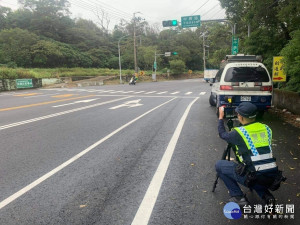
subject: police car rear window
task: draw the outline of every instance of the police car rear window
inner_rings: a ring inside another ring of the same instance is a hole
[[[260,67],[232,67],[227,70],[226,73],[224,80],[226,82],[269,82],[269,77],[267,72],[264,68],[259,66]]]

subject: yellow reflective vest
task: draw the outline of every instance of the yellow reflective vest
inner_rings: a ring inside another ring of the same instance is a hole
[[[272,150],[271,142],[272,138],[272,132],[270,128],[266,125],[258,122],[244,126],[234,128],[240,135],[243,139],[249,151],[251,160],[255,170],[261,172],[265,172],[272,169],[276,169],[277,167],[275,158],[273,157]],[[238,148],[236,145],[236,154],[241,163],[244,161],[242,155],[238,155]]]

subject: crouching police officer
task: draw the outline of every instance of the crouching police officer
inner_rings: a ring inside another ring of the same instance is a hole
[[[242,102],[235,110],[237,114],[237,117],[242,126],[234,128],[231,132],[226,132],[223,119],[224,117],[224,108],[220,107],[219,110],[219,114],[218,131],[221,138],[235,146],[234,150],[238,164],[232,161],[220,160],[215,165],[218,176],[222,179],[229,191],[230,197],[229,202],[235,202],[241,206],[249,204],[247,199],[238,184],[239,183],[256,191],[259,197],[263,200],[265,204],[275,204],[275,199],[268,189],[273,191],[278,189],[281,181],[286,179],[282,176],[282,172],[278,170],[275,159],[272,154],[271,144],[272,136],[272,130],[266,125],[255,121],[257,111],[257,107],[253,104],[249,102]]]

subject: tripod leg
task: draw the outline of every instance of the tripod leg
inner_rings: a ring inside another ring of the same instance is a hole
[[[222,160],[226,160],[226,156],[228,157],[228,161],[230,161],[230,152],[231,146],[229,143],[226,149],[225,149],[222,156]],[[218,182],[219,176],[220,175],[216,174],[216,179],[213,186],[212,191],[213,193],[215,190]]]

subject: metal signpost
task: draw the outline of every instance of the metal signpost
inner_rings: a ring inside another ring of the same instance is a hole
[[[181,24],[182,28],[196,27],[200,27],[201,23],[201,19],[200,15],[195,15],[191,16],[187,16],[181,17]]]

